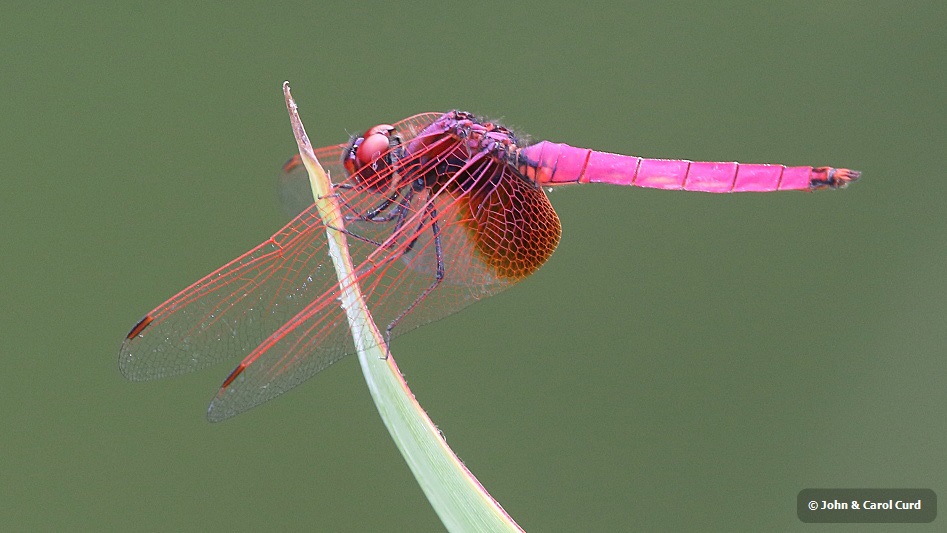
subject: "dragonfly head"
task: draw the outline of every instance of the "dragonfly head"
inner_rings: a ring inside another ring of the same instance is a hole
[[[400,138],[394,134],[395,128],[387,124],[373,126],[360,136],[353,137],[343,157],[343,164],[347,172],[361,185],[374,190],[386,190],[391,184],[392,175],[391,149],[401,144]]]

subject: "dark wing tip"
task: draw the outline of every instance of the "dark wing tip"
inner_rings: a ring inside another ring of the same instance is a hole
[[[126,336],[126,340],[130,340],[137,336],[141,334],[144,329],[149,326],[154,319],[154,317],[150,315],[146,315],[134,326]]]
[[[282,167],[282,171],[285,173],[289,173],[293,171],[302,164],[301,156],[298,153],[289,159]]]

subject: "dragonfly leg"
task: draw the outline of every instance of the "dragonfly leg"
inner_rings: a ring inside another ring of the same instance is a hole
[[[361,215],[359,215],[358,219],[372,222],[389,222],[397,217],[397,213],[390,213],[383,216],[379,217],[380,214],[389,208],[392,204],[396,202],[401,194],[400,190],[396,190],[392,195],[388,197],[376,207]],[[403,207],[404,203],[403,201],[398,203],[399,207]]]
[[[408,216],[410,205],[410,201],[413,196],[414,192],[413,190],[403,197],[404,201],[396,208],[396,212],[390,215],[391,219],[396,221],[395,225],[391,232],[392,236],[399,234],[404,226]],[[357,234],[348,230],[342,230],[332,226],[327,226],[337,231],[343,231],[344,233],[364,242],[380,247],[384,246],[384,242],[377,242]],[[382,264],[387,264],[397,260],[410,251],[417,239],[416,236],[404,250],[399,253],[389,255]],[[376,268],[378,265],[373,262],[363,271],[358,271],[358,277]],[[422,217],[416,233],[419,233],[423,227],[424,221]]]
[[[425,222],[426,221],[422,218],[419,222],[417,229],[415,232],[416,236],[409,242],[402,253],[402,255],[409,253],[412,251],[420,236],[420,234]],[[437,233],[435,230],[435,236]],[[434,212],[436,213],[436,209]]]
[[[397,190],[373,208],[363,213],[352,215],[345,215],[345,220],[349,221],[388,222],[394,219],[396,216],[390,213],[380,217],[379,215],[395,203],[401,191]],[[351,207],[344,197],[340,196],[341,202],[347,211],[357,211]],[[403,202],[397,202],[400,204]]]
[[[400,203],[394,214],[393,219],[397,221],[391,234],[396,234],[400,232],[408,218],[411,199],[412,201],[415,190],[412,187],[404,197],[404,201]],[[402,252],[402,254],[406,252]]]
[[[388,325],[385,332],[386,340],[386,359],[390,352],[391,331],[397,326],[400,321],[412,311],[429,295],[434,291],[444,278],[445,273],[440,236],[440,230],[437,218],[437,210],[429,204],[425,208],[432,222],[431,230],[432,230],[435,248],[436,268],[435,279],[414,301],[408,308],[403,311],[393,320]]]
[[[343,233],[348,236],[356,239],[363,242],[379,247],[383,244],[371,239],[364,237],[353,232],[343,228],[339,228],[329,224],[325,226],[338,232]]]
[[[409,205],[413,194],[413,190],[409,190],[407,195],[402,196],[402,201],[398,202],[396,207],[393,212],[388,214],[381,218],[377,217],[377,213],[391,206],[395,201],[400,192],[398,191],[380,205],[363,215],[353,216],[346,216],[346,222],[358,221],[378,223],[396,221],[397,222],[391,234],[397,233],[401,229],[410,205]],[[358,240],[378,247],[382,246],[382,243],[362,236],[357,233],[350,230],[336,227],[331,225],[326,226],[332,229],[341,232]]]

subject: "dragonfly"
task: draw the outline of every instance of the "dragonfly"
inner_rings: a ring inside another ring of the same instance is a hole
[[[843,168],[655,159],[609,153],[545,141],[530,144],[508,128],[456,109],[446,113],[422,113],[391,124],[379,124],[343,143],[316,149],[316,156],[326,165],[339,203],[355,269],[354,274],[368,308],[387,340],[456,312],[474,302],[499,293],[534,273],[548,260],[560,241],[561,223],[546,195],[546,188],[576,183],[601,183],[662,189],[718,193],[840,189],[861,177],[859,172]],[[146,314],[127,334],[119,353],[119,368],[128,380],[151,380],[194,371],[233,358],[243,359],[224,380],[208,409],[207,417],[213,422],[225,420],[288,391],[355,350],[344,312],[339,304],[340,286],[328,255],[326,230],[309,195],[291,221],[265,241],[192,284]],[[298,154],[283,167],[283,180],[308,189],[308,179]]]

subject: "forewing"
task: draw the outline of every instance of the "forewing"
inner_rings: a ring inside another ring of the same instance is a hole
[[[130,380],[149,380],[188,372],[211,365],[229,357],[244,355],[258,345],[280,326],[304,309],[313,299],[326,292],[334,283],[334,273],[323,265],[326,245],[324,228],[313,207],[301,214],[266,241],[191,285],[152,311],[129,333],[120,350],[119,365],[123,374]]]
[[[281,190],[295,191],[296,212],[292,221],[266,241],[199,280],[150,312],[129,333],[120,350],[119,366],[123,374],[130,380],[149,380],[193,371],[232,357],[243,357],[320,296],[332,290],[337,282],[326,252],[325,229],[312,203],[312,195],[306,171],[298,161],[286,164]],[[337,183],[347,178],[341,160],[346,143],[317,149],[316,153]],[[410,140],[440,115],[436,113],[426,113],[400,121],[401,134]],[[367,203],[380,201],[367,196],[363,201]]]

